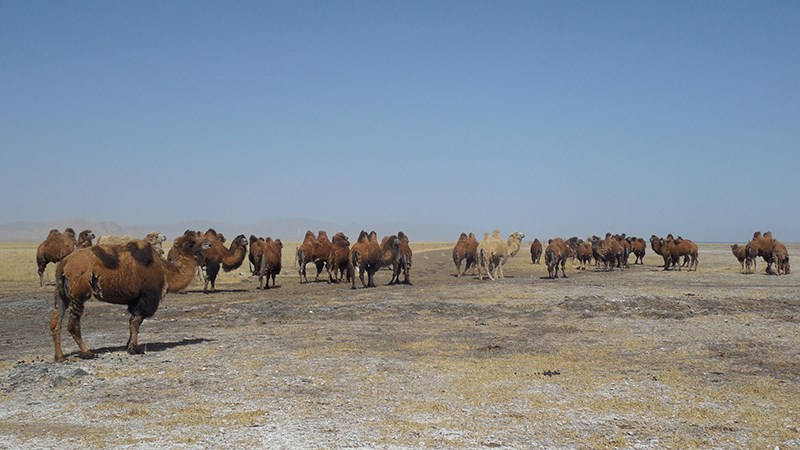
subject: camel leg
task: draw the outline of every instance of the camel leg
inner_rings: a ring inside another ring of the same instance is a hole
[[[130,334],[128,342],[126,346],[128,354],[143,354],[144,352],[143,348],[138,345],[138,334],[140,326],[144,320],[144,316],[140,314],[131,314],[130,321]]]
[[[66,308],[66,303],[58,297],[58,293],[55,302],[54,308],[51,314],[50,328],[54,344],[55,351],[54,358],[56,362],[64,362],[65,358],[62,353],[61,340],[61,332],[63,319]]]
[[[77,301],[72,303],[67,327],[69,332],[72,336],[79,348],[82,358],[92,358],[92,353],[82,338],[80,324],[82,315],[84,310],[84,306],[83,302]]]
[[[412,284],[410,280],[410,276],[411,264],[410,259],[406,264],[403,271],[404,276],[404,280],[403,284],[405,284],[411,286]]]
[[[316,269],[317,271],[315,279],[315,283],[319,281],[320,272],[321,273],[323,268],[324,268],[325,263],[321,261],[319,261],[315,263]]]
[[[39,265],[38,268],[38,273],[40,281],[40,287],[43,287],[43,279],[45,270],[45,266]]]
[[[205,293],[209,292],[207,288],[210,281],[211,287],[211,292],[215,291],[215,281],[218,275],[221,266],[217,263],[209,263],[206,267],[206,280],[204,288]]]

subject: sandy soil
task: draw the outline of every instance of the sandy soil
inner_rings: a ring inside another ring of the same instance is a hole
[[[63,340],[70,362],[56,365],[48,325],[54,288],[33,282],[3,282],[0,291],[0,446],[32,448],[197,448],[240,447],[499,448],[573,447],[686,448],[800,448],[800,283],[797,276],[743,275],[726,245],[701,245],[699,272],[663,272],[650,251],[644,265],[610,273],[568,270],[569,279],[543,280],[544,266],[531,264],[526,246],[509,264],[504,281],[479,281],[473,277],[455,278],[449,249],[415,252],[411,285],[350,290],[349,285],[299,284],[296,271],[286,266],[277,289],[259,291],[256,280],[238,272],[223,275],[216,293],[202,294],[198,282],[186,294],[168,296],[152,320],[145,320],[139,340],[148,346],[144,355],[132,356],[124,352],[128,318],[124,307],[89,301],[83,321],[84,337],[98,356],[90,361],[76,358],[76,346],[65,330]],[[390,274],[382,270],[376,278],[386,284]],[[790,246],[791,258],[796,261],[800,247]]]

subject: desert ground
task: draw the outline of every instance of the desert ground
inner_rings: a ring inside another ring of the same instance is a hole
[[[168,295],[153,318],[144,321],[139,340],[147,346],[145,355],[127,355],[128,315],[124,306],[88,301],[82,325],[84,338],[97,355],[94,359],[79,359],[74,341],[64,329],[63,341],[68,363],[55,363],[48,324],[53,304],[53,267],[48,268],[49,285],[39,288],[35,262],[35,244],[0,243],[0,448],[342,448],[800,448],[800,277],[765,275],[760,259],[757,274],[745,275],[726,244],[700,244],[699,271],[661,271],[661,259],[649,249],[644,265],[611,272],[567,270],[568,279],[547,280],[545,266],[531,264],[527,241],[505,269],[506,279],[492,282],[471,276],[456,278],[451,256],[452,243],[413,243],[412,286],[386,286],[390,272],[377,273],[378,288],[356,290],[323,282],[301,284],[293,264],[295,244],[284,246],[284,267],[276,289],[261,291],[246,267],[219,276],[216,293],[204,294],[199,280],[184,294]],[[792,262],[800,258],[800,245],[789,245]]]

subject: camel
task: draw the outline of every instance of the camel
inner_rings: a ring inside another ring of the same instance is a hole
[[[270,289],[270,278],[272,281],[272,287],[276,287],[276,276],[280,273],[281,269],[282,251],[283,245],[280,239],[273,240],[270,236],[262,240],[258,239],[253,245],[258,247],[257,250],[258,256],[256,260],[257,273],[259,278],[259,289]],[[266,278],[266,282],[262,285],[262,281]]]
[[[211,248],[204,253],[203,268],[205,269],[204,294],[215,290],[215,282],[221,267],[226,273],[239,268],[247,255],[248,239],[243,235],[238,235],[231,243],[228,249],[225,247],[221,239],[213,241],[209,239],[212,244]],[[208,286],[210,282],[211,290],[209,291]]]
[[[43,286],[44,274],[47,264],[52,263],[57,263],[78,248],[83,248],[90,247],[95,236],[91,230],[83,230],[77,239],[73,228],[66,228],[63,234],[56,229],[51,229],[46,239],[37,247],[36,258],[40,283],[40,287]]]
[[[149,241],[156,252],[163,258],[165,254],[163,247],[163,242],[166,241],[166,236],[158,232],[154,231],[147,234],[143,239]],[[96,244],[114,245],[127,244],[128,242],[138,240],[137,238],[127,235],[119,236],[107,235],[105,236],[100,236],[97,240]]]
[[[531,245],[530,249],[531,255],[531,259],[533,264],[541,264],[541,257],[543,253],[543,248],[542,244],[539,240],[535,238]]]
[[[413,253],[409,245],[409,240],[405,232],[399,231],[397,237],[399,246],[398,250],[399,252],[397,264],[394,265],[392,279],[389,284],[391,285],[400,283],[400,274],[402,273],[404,277],[402,284],[411,285],[410,278],[409,279]]]
[[[586,270],[586,268],[591,262],[593,256],[592,243],[581,240],[576,241],[576,258],[578,261],[580,270]]]
[[[641,238],[631,237],[627,239],[631,246],[631,251],[635,256],[634,265],[639,264],[643,265],[643,259],[646,253],[647,246],[645,240]]]
[[[746,255],[746,245],[732,244],[731,247],[732,253],[737,259],[740,263],[743,274],[745,271],[745,262],[747,258]]]
[[[771,266],[775,261],[775,243],[778,242],[774,240],[770,231],[765,232],[763,235],[760,231],[755,231],[753,238],[746,246],[746,273],[750,273],[750,264],[755,265],[755,260],[759,255],[765,261],[767,265],[764,273],[771,274],[775,274]]]
[[[613,271],[616,261],[617,254],[604,239],[602,239],[597,236],[592,236],[590,239],[592,247],[592,255],[595,260],[596,266],[599,268],[600,261],[604,264],[603,271]]]
[[[314,282],[318,282],[320,274],[323,268],[327,264],[333,245],[329,239],[326,232],[324,230],[320,230],[314,243],[313,252],[313,262],[315,265],[317,271]],[[302,274],[305,276],[305,266]]]
[[[781,242],[775,241],[775,253],[774,251],[775,259],[776,271],[777,275],[786,275],[790,274],[789,256],[788,251],[785,245]]]
[[[401,254],[399,248],[400,244],[397,235],[390,235],[383,238],[380,245],[382,258],[381,267],[390,268],[392,272],[392,276],[388,285],[396,284],[395,278],[399,278],[399,276],[401,261]]]
[[[524,234],[517,232],[513,232],[509,237],[507,242],[503,240],[498,229],[495,229],[491,236],[487,233],[485,233],[483,242],[480,243],[477,250],[478,256],[478,271],[479,279],[483,280],[483,272],[487,273],[488,277],[492,280],[504,278],[502,267],[508,260],[519,252]]]
[[[605,247],[612,253],[616,262],[616,266],[622,270],[623,268],[627,266],[627,255],[625,249],[625,247],[620,240],[618,236],[614,236],[610,233],[606,233],[604,243]]]
[[[164,261],[147,241],[132,241],[122,245],[99,245],[77,250],[64,258],[57,268],[54,308],[51,315],[50,327],[55,349],[55,361],[61,362],[65,361],[61,346],[61,330],[65,312],[69,309],[68,329],[80,349],[81,357],[90,358],[93,354],[83,340],[80,326],[85,303],[93,296],[103,302],[127,305],[130,315],[130,335],[126,347],[129,354],[143,354],[144,350],[138,343],[138,330],[144,319],[153,316],[166,293],[177,292],[187,287],[194,277],[198,254],[210,248],[210,242],[195,235],[186,235],[176,240],[177,249],[174,260]]]
[[[625,233],[619,235],[614,235],[613,238],[617,240],[619,244],[622,248],[622,252],[618,267],[623,268],[630,268],[628,261],[632,249],[631,244],[627,237]]]
[[[333,236],[331,249],[326,266],[329,276],[329,282],[340,283],[343,278],[346,282],[350,282],[353,277],[353,272],[350,259],[350,245],[349,238],[341,232]]]
[[[477,260],[477,248],[479,244],[473,232],[468,234],[462,232],[452,252],[453,260],[456,267],[456,273],[457,277],[461,277],[463,275],[471,268],[475,268]],[[466,260],[466,265],[463,272],[460,269],[462,261]]]
[[[374,275],[381,267],[385,257],[385,253],[381,246],[377,241],[377,236],[373,230],[369,235],[366,231],[362,230],[359,235],[357,242],[351,246],[350,253],[350,260],[354,270],[358,270],[358,274],[364,288],[375,287],[374,280]],[[356,290],[355,283],[355,278],[353,275],[351,288]],[[365,272],[368,276],[368,282],[363,281]],[[397,245],[397,237],[390,241]]]
[[[663,257],[664,261],[664,271],[676,268],[680,271],[683,266],[679,261],[682,256],[689,260],[688,271],[696,271],[698,266],[698,247],[691,240],[685,239],[679,236],[676,240],[671,234],[665,239],[658,238],[658,243],[653,249]],[[651,245],[653,245],[653,237],[651,237]]]
[[[567,243],[561,237],[548,240],[548,244],[544,251],[545,265],[547,266],[548,274],[548,278],[553,279],[558,278],[558,267],[561,266],[562,278],[567,278],[565,271],[565,267],[569,252]]]
[[[298,271],[301,283],[308,282],[306,275],[306,264],[314,261],[315,257],[314,252],[316,242],[316,238],[311,230],[307,230],[303,241],[296,251],[296,262],[298,265]],[[319,270],[317,276],[319,275]]]

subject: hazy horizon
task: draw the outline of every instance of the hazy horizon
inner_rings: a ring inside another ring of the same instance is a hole
[[[495,228],[543,238],[618,232],[641,235],[676,233],[698,241],[745,242],[755,230],[772,230],[784,242],[800,242],[799,181],[800,151],[800,2],[494,2],[472,1],[411,2],[135,2],[0,2],[0,147],[7,167],[0,181],[0,225],[15,222],[109,221],[125,226],[195,222],[246,224],[302,218],[336,224],[429,224],[479,233]]]

